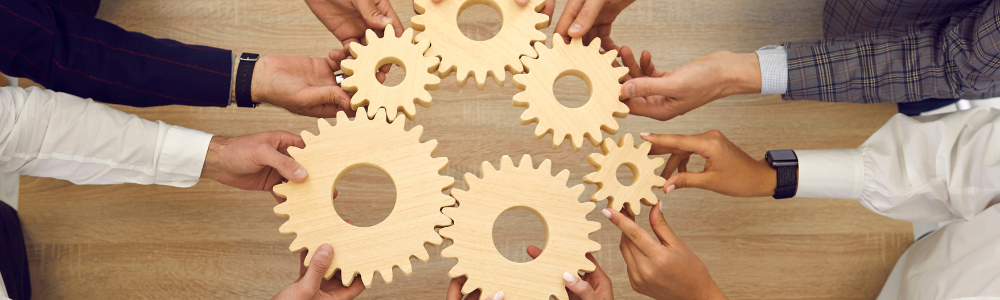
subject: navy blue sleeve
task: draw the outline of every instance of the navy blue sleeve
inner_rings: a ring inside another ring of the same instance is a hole
[[[184,44],[171,40],[154,38],[140,33],[130,32],[110,23],[87,15],[69,12],[52,6],[46,1],[0,0],[0,71],[11,76],[28,78],[50,89],[104,102],[140,107],[168,105],[215,106],[227,106],[229,102],[232,65],[232,51]]]

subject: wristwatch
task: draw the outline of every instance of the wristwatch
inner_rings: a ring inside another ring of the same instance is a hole
[[[238,107],[256,107],[256,104],[252,102],[251,91],[252,76],[254,68],[260,54],[250,53],[242,53],[238,60],[237,73],[234,87],[235,91],[235,99]]]
[[[798,160],[794,151],[786,149],[784,150],[774,150],[768,151],[765,158],[772,168],[776,169],[776,186],[773,197],[775,199],[784,199],[794,197],[797,190]]]

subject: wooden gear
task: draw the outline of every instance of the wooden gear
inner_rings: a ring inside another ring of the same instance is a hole
[[[415,36],[418,42],[430,41],[431,45],[426,55],[442,57],[439,71],[442,78],[446,77],[455,70],[459,86],[463,86],[472,72],[479,90],[483,90],[487,76],[492,76],[499,86],[503,86],[507,70],[516,75],[524,70],[518,59],[522,56],[538,57],[530,45],[534,42],[544,42],[547,36],[539,30],[548,26],[548,16],[537,12],[544,8],[545,0],[530,0],[528,5],[522,7],[511,0],[445,0],[435,4],[430,0],[414,0],[414,9],[418,14],[411,19],[413,28],[423,31]],[[466,8],[477,4],[483,4],[492,7],[502,16],[502,28],[493,38],[483,41],[475,41],[468,38],[459,30],[457,19],[460,13]]]
[[[425,57],[424,52],[431,46],[427,40],[413,45],[413,29],[406,29],[401,37],[397,38],[392,34],[393,28],[390,23],[385,30],[385,38],[380,38],[370,29],[366,32],[367,46],[363,46],[357,43],[351,43],[350,47],[351,55],[357,59],[342,61],[341,67],[347,77],[341,85],[346,92],[354,92],[351,101],[352,110],[367,105],[368,118],[372,118],[382,107],[386,109],[389,122],[393,122],[400,109],[408,119],[413,120],[416,111],[414,102],[429,108],[432,99],[428,90],[436,90],[439,86],[440,78],[431,73],[437,68],[440,60],[436,57]],[[388,63],[393,63],[403,68],[406,73],[402,82],[395,86],[388,87],[378,82],[375,76],[377,68]]]
[[[308,266],[315,251],[321,245],[328,242],[335,250],[331,266],[324,276],[329,280],[338,268],[342,273],[342,283],[347,287],[358,273],[366,287],[370,287],[375,272],[380,273],[386,283],[392,283],[392,268],[397,265],[407,276],[411,273],[410,256],[426,263],[429,256],[423,244],[441,245],[442,240],[434,228],[451,225],[451,220],[440,212],[441,207],[454,205],[454,199],[442,193],[454,184],[454,178],[438,174],[446,167],[448,159],[431,157],[437,145],[436,139],[420,143],[422,127],[418,125],[407,132],[404,128],[405,119],[391,123],[386,121],[385,110],[380,110],[373,121],[361,116],[350,121],[344,112],[338,112],[336,127],[319,118],[319,135],[313,135],[306,130],[301,133],[307,147],[303,149],[288,147],[288,153],[310,172],[305,182],[290,182],[274,186],[274,192],[287,198],[286,202],[277,205],[274,209],[276,215],[290,218],[278,230],[284,235],[297,235],[289,248],[294,254],[309,249],[304,264]],[[345,222],[336,212],[332,199],[332,193],[342,175],[358,167],[372,167],[384,171],[395,184],[397,197],[394,208],[388,217],[380,223],[369,227],[356,227]],[[360,108],[357,115],[366,116],[365,108]]]
[[[600,229],[600,223],[586,220],[586,216],[596,206],[592,203],[579,203],[578,198],[584,190],[584,185],[577,185],[571,188],[566,187],[570,171],[564,170],[555,177],[551,176],[551,161],[543,160],[538,169],[534,169],[529,155],[524,155],[516,168],[509,156],[502,156],[499,172],[488,161],[482,164],[482,179],[468,172],[464,178],[469,191],[452,190],[452,194],[459,203],[458,207],[445,208],[443,212],[454,220],[454,225],[439,230],[443,237],[453,240],[453,245],[441,251],[441,256],[445,258],[457,258],[458,262],[448,274],[453,278],[464,276],[468,278],[462,289],[464,295],[480,288],[484,296],[503,291],[507,300],[536,299],[549,299],[550,295],[555,295],[557,299],[568,299],[562,277],[563,272],[576,273],[581,270],[588,272],[595,270],[594,264],[585,258],[585,254],[600,251],[601,245],[589,239],[588,235]],[[500,214],[512,208],[522,208],[535,212],[546,226],[547,234],[546,246],[541,255],[532,261],[519,263],[505,259],[493,245],[492,231],[495,221]]]
[[[661,187],[665,184],[666,180],[654,171],[664,164],[664,160],[658,157],[650,160],[648,154],[652,144],[647,141],[635,148],[632,134],[626,134],[621,137],[617,146],[611,138],[607,138],[601,145],[602,154],[594,153],[588,156],[587,161],[598,170],[583,177],[584,182],[598,185],[598,189],[591,197],[591,201],[596,202],[605,199],[609,199],[607,207],[617,211],[621,210],[624,204],[628,204],[629,209],[633,215],[639,215],[641,209],[639,201],[647,205],[656,205],[657,198],[651,189]],[[634,175],[632,183],[628,186],[622,185],[617,179],[617,168],[622,165],[629,167]]]
[[[551,132],[553,136],[553,147],[558,148],[567,135],[575,152],[581,148],[584,136],[595,146],[599,145],[602,136],[601,129],[614,135],[619,127],[614,117],[623,118],[628,115],[629,108],[619,101],[622,99],[620,82],[628,72],[628,67],[612,67],[618,52],[613,50],[600,54],[600,38],[595,38],[586,48],[582,43],[582,39],[574,38],[567,46],[559,34],[553,36],[553,49],[546,48],[542,43],[536,43],[534,47],[538,53],[538,59],[521,57],[527,73],[513,76],[514,86],[524,91],[515,95],[513,99],[514,106],[528,107],[521,117],[521,124],[526,125],[537,121],[534,138],[539,139]],[[590,86],[591,96],[587,103],[577,108],[568,108],[559,103],[553,92],[553,84],[560,78],[569,75],[578,76]]]

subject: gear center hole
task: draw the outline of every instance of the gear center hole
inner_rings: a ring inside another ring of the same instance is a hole
[[[547,229],[545,224],[539,215],[528,209],[521,207],[515,207],[505,211],[498,216],[493,226],[492,235],[494,245],[498,252],[505,258],[516,263],[524,263],[534,260],[527,254],[526,250],[529,245],[533,245],[544,251],[547,239]]]
[[[560,74],[552,86],[553,96],[562,106],[568,108],[578,108],[583,106],[591,99],[591,88],[585,74],[569,71]]]
[[[459,10],[459,14],[457,17],[458,26],[463,35],[472,40],[477,41],[485,41],[491,39],[498,34],[501,29],[503,24],[501,15],[499,10],[489,5],[476,3],[466,6]],[[471,0],[469,3],[475,2]]]
[[[631,186],[634,182],[634,180],[637,175],[637,167],[630,163],[626,163],[619,166],[616,171],[616,178],[621,185],[627,187]]]
[[[376,225],[385,220],[391,213],[396,203],[397,191],[391,177],[381,170],[370,166],[362,166],[351,169],[342,175],[334,185],[338,195],[332,200],[335,211],[344,220],[350,221],[355,227],[368,227]]]
[[[390,65],[390,70],[385,75],[385,79],[382,83],[383,86],[388,87],[393,87],[397,86],[403,82],[406,76],[405,66],[400,60],[393,58],[386,58],[379,62],[378,66],[376,69],[376,73],[385,66]]]

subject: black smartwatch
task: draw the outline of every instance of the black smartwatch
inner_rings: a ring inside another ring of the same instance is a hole
[[[775,199],[784,199],[794,197],[797,190],[798,160],[794,151],[786,149],[784,150],[774,150],[768,151],[765,158],[772,168],[776,170],[777,183],[773,197]]]
[[[238,60],[238,63],[234,88],[235,97],[236,103],[238,107],[256,107],[256,104],[252,102],[251,91],[251,87],[253,71],[259,55],[254,53],[242,53]]]

